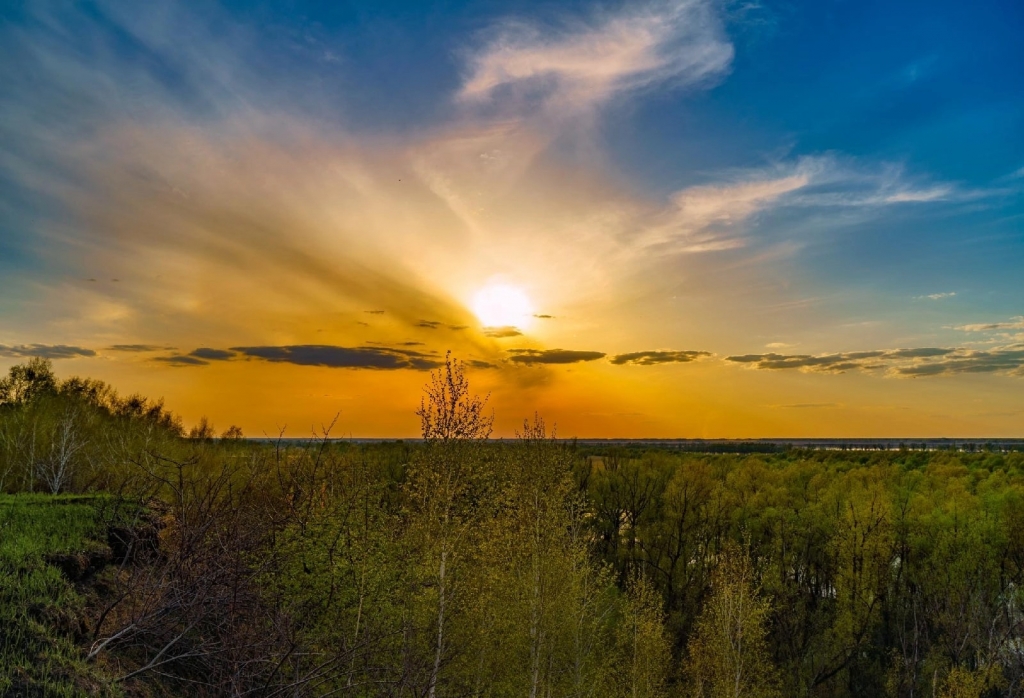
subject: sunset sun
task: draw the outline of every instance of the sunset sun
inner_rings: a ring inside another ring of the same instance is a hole
[[[472,303],[473,311],[484,327],[516,327],[522,329],[528,325],[533,313],[533,307],[531,301],[522,289],[516,286],[507,284],[490,284],[477,292]]]

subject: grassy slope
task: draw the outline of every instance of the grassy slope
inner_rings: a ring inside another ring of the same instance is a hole
[[[86,560],[107,555],[104,527],[101,521],[102,497],[29,495],[0,495],[0,695],[53,696],[110,695],[96,671],[83,661],[83,653],[74,640],[82,629],[80,617],[86,599],[63,572],[50,562],[60,558]]]

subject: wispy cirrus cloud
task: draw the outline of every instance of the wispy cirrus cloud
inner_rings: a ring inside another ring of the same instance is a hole
[[[692,186],[674,193],[665,207],[650,218],[640,234],[631,240],[631,244],[678,252],[703,252],[729,249],[747,245],[751,223],[760,213],[779,208],[804,209],[856,209],[868,215],[888,209],[892,206],[972,200],[986,194],[982,192],[963,192],[952,183],[934,183],[908,173],[902,165],[891,163],[873,164],[831,154],[802,157],[757,168],[717,173],[714,183]]]
[[[576,112],[600,105],[618,93],[636,90],[655,84],[692,85],[713,82],[728,70],[734,52],[725,35],[714,4],[705,0],[673,0],[629,5],[617,13],[596,13],[588,19],[566,19],[556,26],[542,26],[534,22],[507,20],[491,30],[489,40],[469,57],[467,76],[458,96],[463,102],[476,102],[500,96],[564,112]]]

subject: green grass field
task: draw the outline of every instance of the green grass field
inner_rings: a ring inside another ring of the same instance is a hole
[[[104,496],[0,495],[0,695],[45,696],[113,695],[104,685],[97,672],[83,661],[83,654],[76,642],[87,631],[80,618],[86,598],[60,567],[71,568],[72,575],[88,573],[90,560],[102,560],[108,554],[103,513]]]

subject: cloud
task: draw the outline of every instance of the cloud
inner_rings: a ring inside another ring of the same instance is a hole
[[[712,356],[709,351],[646,351],[629,353],[617,355],[610,360],[612,364],[621,365],[632,365],[647,366],[668,363],[686,363],[695,361],[702,358]]]
[[[939,300],[957,296],[956,292],[939,292],[941,293],[936,293],[919,296],[914,297],[919,300]]]
[[[548,314],[534,314],[533,317],[539,319],[554,319],[555,316]]]
[[[527,365],[540,364],[568,364],[592,361],[603,358],[607,355],[602,352],[555,349],[547,350],[523,349],[512,349],[507,351],[511,355],[508,360],[514,363]]]
[[[898,375],[914,377],[950,374],[993,373],[1007,373],[1024,376],[1024,349],[996,349],[988,351],[965,351],[942,359],[938,361],[896,368]]]
[[[287,326],[294,342],[311,340],[310,328],[331,326],[324,340],[359,346],[365,312],[391,348],[410,335],[409,328],[433,329],[463,355],[494,356],[477,331],[441,333],[477,325],[461,301],[480,273],[499,273],[537,281],[537,295],[550,309],[571,308],[576,319],[608,312],[608,300],[647,294],[662,284],[718,268],[639,276],[656,253],[637,241],[693,252],[731,249],[747,244],[759,214],[775,207],[882,206],[941,200],[949,186],[913,178],[903,171],[828,155],[712,173],[700,183],[654,201],[648,187],[629,188],[603,166],[563,156],[564,124],[532,118],[533,109],[508,115],[490,105],[542,107],[541,112],[575,115],[654,85],[703,86],[725,75],[733,54],[711,0],[620,5],[626,9],[553,25],[502,23],[468,58],[460,111],[452,121],[398,133],[324,119],[323,105],[281,98],[285,91],[301,96],[305,73],[259,63],[262,29],[239,25],[215,9],[154,0],[143,13],[115,6],[103,21],[75,7],[56,14],[26,5],[31,22],[48,30],[0,26],[0,77],[9,76],[13,97],[0,105],[0,140],[18,151],[0,160],[0,177],[33,194],[32,204],[11,187],[0,193],[0,208],[26,209],[35,223],[18,243],[42,269],[73,269],[80,278],[121,278],[121,283],[84,283],[72,293],[40,272],[40,286],[55,289],[42,306],[51,316],[77,317],[94,337],[163,338],[182,348],[213,341],[274,345],[273,328]],[[388,353],[378,356],[331,356],[321,365],[416,363],[416,357]],[[166,364],[196,365],[230,356],[187,354],[163,346]],[[313,362],[310,350],[297,350],[258,358],[270,361]],[[560,363],[555,353],[520,354],[513,363]],[[115,40],[131,41],[134,57],[95,47],[116,46]],[[745,285],[750,274],[719,274],[723,284]],[[107,325],[93,321],[85,307],[101,309]],[[0,274],[0,297],[8,297],[5,275]]]
[[[987,323],[977,324],[969,324],[956,327],[956,329],[969,332],[980,332],[1024,329],[1024,316],[1018,316],[1006,322]]]
[[[888,351],[881,355],[887,359],[912,358],[927,358],[945,356],[955,353],[957,349],[939,348],[916,348],[912,349],[903,349]]]
[[[231,351],[236,352],[246,357],[277,363],[287,363],[304,366],[319,366],[335,368],[343,368],[389,370],[404,369],[425,370],[433,369],[443,364],[437,357],[417,351],[382,347],[346,347],[330,345],[289,345],[285,346],[264,346],[232,347]]]
[[[413,325],[416,327],[434,330],[444,328],[454,331],[460,331],[468,329],[469,325],[451,324],[443,323],[439,321],[423,320],[419,320]]]
[[[567,21],[556,27],[510,20],[499,25],[481,49],[469,56],[469,72],[458,96],[465,102],[480,102],[497,96],[511,96],[563,112],[578,112],[604,103],[617,94],[665,83],[679,87],[710,83],[726,73],[733,57],[733,46],[726,40],[714,3],[703,0],[678,0],[668,2],[626,5],[622,12],[593,17],[588,21]]]
[[[696,185],[675,192],[664,209],[650,218],[633,242],[642,248],[655,247],[674,252],[705,252],[731,249],[747,245],[746,235],[751,220],[764,211],[785,207],[808,210],[845,208],[866,211],[878,211],[895,205],[972,199],[982,195],[977,192],[962,192],[949,183],[933,184],[908,175],[902,165],[886,163],[872,165],[853,159],[826,154],[802,157],[761,167],[716,174],[716,183]]]
[[[209,364],[209,362],[201,358],[189,355],[171,355],[167,356],[154,357],[150,360],[167,364],[173,366],[185,367],[192,366],[204,366]]]
[[[645,228],[636,242],[643,247],[668,247],[671,251],[688,252],[704,252],[731,249],[745,244],[738,226],[759,211],[776,202],[785,195],[807,186],[811,179],[806,172],[796,172],[773,178],[761,173],[747,173],[748,179],[727,183],[689,187],[674,194],[668,207]]]
[[[106,351],[137,353],[141,353],[166,350],[173,350],[173,347],[157,345],[143,344],[118,344],[106,347]]]
[[[861,367],[864,360],[871,359],[877,359],[885,355],[886,351],[862,351],[812,356],[814,355],[785,355],[774,353],[737,355],[725,357],[727,361],[738,363],[754,364],[759,369],[771,370],[794,369],[807,369],[816,371],[835,372],[842,372],[855,368]]]
[[[460,362],[472,368],[483,369],[495,369],[500,368],[495,364],[481,360],[470,359]]]
[[[199,348],[189,353],[189,356],[207,360],[227,360],[233,358],[236,354],[232,351],[208,348]]]
[[[48,359],[64,359],[96,356],[96,351],[76,346],[61,345],[29,344],[12,346],[6,345],[0,345],[0,356],[14,358],[25,358],[36,357]]]
[[[917,377],[950,374],[987,373],[1024,374],[1024,348],[1012,346],[983,351],[957,348],[928,347],[888,350],[878,350],[816,355],[751,354],[726,357],[726,361],[748,365],[761,370],[797,370],[828,373],[843,373],[851,371],[873,372],[896,377]]]
[[[495,338],[507,338],[519,336],[523,334],[518,328],[511,326],[504,326],[502,327],[488,327],[483,329],[483,334],[488,337]]]

